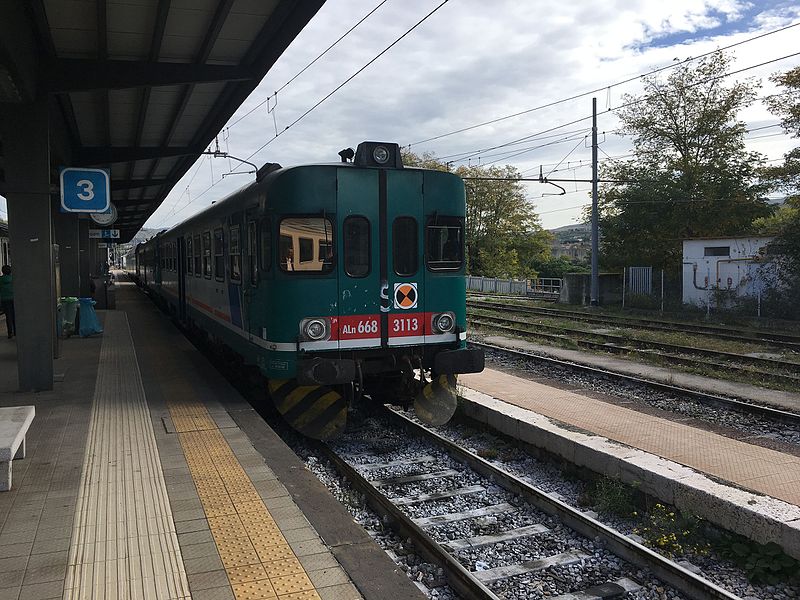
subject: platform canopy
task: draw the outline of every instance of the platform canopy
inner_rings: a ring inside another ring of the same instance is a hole
[[[117,223],[123,243],[135,234],[284,51],[322,5],[325,0],[25,0],[0,3],[0,103],[24,103],[50,96],[50,136],[53,178],[59,166],[98,166],[110,169],[112,200],[120,213]],[[0,144],[0,195],[5,191],[1,146]]]

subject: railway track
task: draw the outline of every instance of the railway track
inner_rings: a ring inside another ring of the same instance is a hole
[[[525,337],[533,337],[562,343],[569,342],[585,348],[620,354],[637,354],[644,357],[657,358],[673,364],[692,368],[697,366],[697,357],[704,357],[703,364],[724,372],[758,378],[764,383],[777,382],[800,388],[800,364],[727,352],[641,340],[624,336],[571,329],[567,327],[545,325],[515,318],[492,315],[477,314],[473,311],[468,313],[470,325],[487,327]],[[767,367],[775,370],[765,371],[754,367]],[[785,372],[777,372],[778,368]]]
[[[797,427],[800,426],[800,414],[788,411],[731,398],[717,395],[644,378],[563,360],[551,357],[506,347],[469,340],[471,345],[493,351],[503,353],[520,358],[531,360],[586,374],[603,379],[641,386],[668,393],[684,396],[703,404],[726,409],[770,419],[776,422]]]
[[[500,311],[521,313],[552,318],[567,318],[575,321],[619,327],[627,327],[655,331],[680,332],[694,334],[701,333],[714,338],[740,342],[763,343],[800,352],[800,336],[750,329],[736,329],[727,327],[672,321],[664,321],[633,317],[597,314],[591,315],[581,311],[574,311],[544,307],[512,305],[484,300],[468,300],[466,306],[476,308],[489,308]]]
[[[399,414],[387,409],[389,423],[383,423],[370,435],[340,440],[334,445],[318,444],[318,449],[355,488],[366,497],[369,504],[405,538],[410,538],[419,554],[443,568],[449,587],[466,599],[526,598],[544,595],[557,600],[586,600],[624,597],[668,584],[687,599],[734,599],[739,597],[656,553],[532,485]]]

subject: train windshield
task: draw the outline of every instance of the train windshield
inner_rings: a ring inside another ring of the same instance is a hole
[[[333,228],[330,219],[319,217],[292,217],[283,219],[280,223],[279,256],[279,267],[285,272],[318,272],[327,273],[333,271],[334,255]]]
[[[430,270],[458,270],[462,267],[464,242],[463,237],[463,222],[459,217],[437,216],[429,219],[427,226],[427,265]]]

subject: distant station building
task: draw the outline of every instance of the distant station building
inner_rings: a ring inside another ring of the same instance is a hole
[[[731,304],[746,298],[758,298],[770,286],[775,264],[768,262],[766,249],[773,237],[732,237],[730,238],[708,238],[688,239],[683,241],[683,303],[704,307],[708,305],[715,306]]]

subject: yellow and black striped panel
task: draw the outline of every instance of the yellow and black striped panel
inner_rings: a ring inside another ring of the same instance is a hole
[[[348,402],[336,391],[326,386],[308,385],[301,385],[294,379],[271,379],[268,384],[270,395],[277,409],[290,426],[302,434],[315,439],[326,440],[340,435],[346,427]]]
[[[443,425],[451,419],[455,412],[457,407],[456,375],[449,374],[438,376],[424,387],[415,400],[414,405],[415,411],[419,419],[428,424],[435,426]]]

